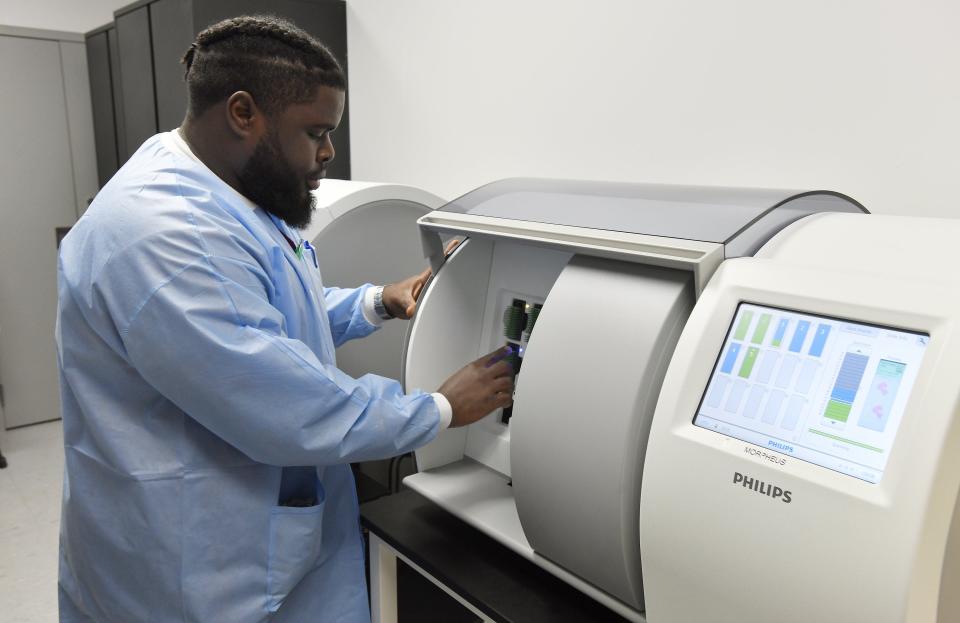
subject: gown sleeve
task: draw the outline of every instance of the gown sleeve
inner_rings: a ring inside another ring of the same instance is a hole
[[[259,264],[234,257],[187,253],[175,242],[165,245],[162,240],[152,245],[150,257],[126,262],[129,272],[162,261],[166,277],[129,315],[130,320],[118,327],[128,359],[146,381],[193,419],[258,462],[280,466],[325,465],[382,458],[407,452],[430,442],[439,431],[440,415],[432,397],[418,390],[406,395],[398,382],[371,374],[355,379],[319,359],[307,345],[286,335],[284,317],[270,302],[270,281]],[[366,329],[360,305],[364,288],[334,292],[331,316],[342,340],[358,336]]]
[[[363,302],[366,291],[373,286],[369,283],[357,288],[324,287],[324,294],[333,341],[337,348],[347,341],[358,338],[365,337],[379,328],[367,321],[363,311]]]

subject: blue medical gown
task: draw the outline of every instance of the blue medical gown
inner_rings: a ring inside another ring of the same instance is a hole
[[[396,381],[369,374],[356,380],[336,368],[334,347],[375,330],[362,315],[364,289],[325,288],[308,252],[301,260],[279,232],[298,240],[298,234],[251,205],[207,169],[176,150],[167,135],[149,139],[105,187],[61,245],[59,285],[58,342],[66,464],[61,531],[60,590],[61,621],[142,622],[369,621],[357,503],[349,462],[402,454],[430,442],[438,432],[441,417],[431,396],[418,391],[405,395]],[[282,495],[315,498],[315,506],[284,507]]]

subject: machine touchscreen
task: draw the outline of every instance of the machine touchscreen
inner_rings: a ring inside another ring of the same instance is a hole
[[[930,336],[925,334],[748,303],[740,303],[694,419],[696,425],[870,482],[880,481]]]

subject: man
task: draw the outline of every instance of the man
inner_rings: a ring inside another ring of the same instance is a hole
[[[328,50],[291,24],[272,18],[243,17],[221,22],[200,33],[185,57],[189,109],[180,130],[149,138],[105,187],[63,244],[60,259],[58,342],[66,458],[60,558],[61,621],[142,622],[369,621],[362,544],[350,462],[397,455],[429,443],[446,425],[466,425],[511,401],[511,367],[495,352],[455,373],[433,394],[403,392],[396,381],[370,375],[355,380],[336,369],[334,347],[372,332],[384,314],[408,319],[429,272],[383,288],[326,289],[296,229],[310,221],[311,195],[335,153],[330,138],[339,123],[344,103],[344,74]]]

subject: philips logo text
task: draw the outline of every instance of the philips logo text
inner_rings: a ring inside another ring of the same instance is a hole
[[[791,503],[791,499],[792,491],[786,491],[779,487],[772,485],[737,472],[734,472],[733,484],[738,484],[753,491],[781,501],[785,503]]]

